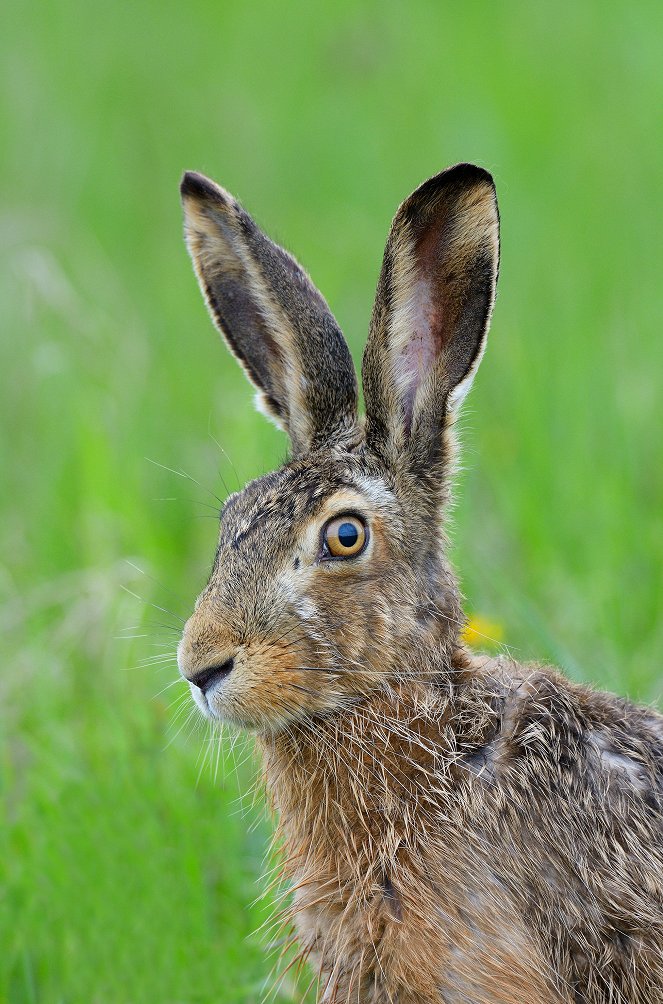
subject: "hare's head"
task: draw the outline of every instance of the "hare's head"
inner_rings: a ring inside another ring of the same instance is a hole
[[[483,354],[494,295],[498,264],[498,214],[492,178],[480,168],[462,163],[426,181],[402,205],[395,216],[385,252],[362,370],[366,416],[359,418],[357,380],[348,347],[326,303],[297,262],[267,238],[230,195],[200,174],[185,174],[182,184],[188,246],[212,317],[258,391],[258,406],[290,436],[291,458],[282,468],[255,481],[225,502],[212,574],[186,626],[179,650],[180,668],[202,710],[209,716],[272,732],[298,719],[334,712],[390,681],[427,671],[457,644],[461,618],[457,591],[445,558],[443,519],[453,453],[451,427]]]

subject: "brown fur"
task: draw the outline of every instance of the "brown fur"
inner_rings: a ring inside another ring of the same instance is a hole
[[[483,352],[497,275],[498,219],[492,178],[479,168],[461,164],[424,183],[398,210],[387,245],[363,367],[367,420],[358,420],[356,383],[345,344],[325,304],[296,262],[266,239],[229,195],[198,175],[185,175],[183,189],[189,246],[214,319],[292,440],[295,456],[278,471],[250,484],[224,506],[214,569],[179,644],[180,665],[204,714],[255,730],[263,758],[265,785],[278,820],[278,838],[293,893],[281,919],[294,923],[301,953],[319,976],[319,999],[330,1004],[554,1004],[650,1004],[663,998],[663,719],[657,713],[571,683],[551,669],[470,655],[459,642],[463,619],[443,529],[454,449],[453,422]],[[329,561],[322,538],[327,521],[348,512],[364,519],[369,543],[355,558]],[[204,692],[198,674],[209,669],[214,679]]]

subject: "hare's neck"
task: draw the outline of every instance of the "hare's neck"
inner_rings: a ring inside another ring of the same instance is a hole
[[[458,713],[457,701],[447,692],[426,685],[412,683],[383,691],[348,711],[261,741],[263,750],[266,787],[275,808],[288,861],[302,863],[313,855],[319,864],[326,860],[331,874],[365,874],[381,861],[392,858],[401,843],[411,846],[423,840],[453,792],[458,761],[469,737],[458,736],[457,723],[468,718]],[[301,872],[297,864],[288,871]]]

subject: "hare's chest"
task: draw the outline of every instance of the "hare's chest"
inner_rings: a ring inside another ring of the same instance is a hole
[[[320,979],[320,1000],[338,1003],[360,1000],[369,1004],[418,1004],[422,1001],[443,1004],[517,1004],[534,999],[540,1004],[560,1004],[564,1000],[543,975],[548,967],[517,914],[488,874],[469,873],[448,861],[446,869],[438,855],[426,853],[379,872],[376,862],[364,862],[365,871],[350,874],[336,868],[316,877],[302,873],[294,876],[293,919],[298,932],[301,955],[309,960]]]
[[[301,955],[307,958],[320,979],[320,1001],[342,1002],[360,1000],[368,1004],[380,1004],[397,1000],[399,1004],[425,1000],[433,1002],[445,1000],[439,994],[439,975],[434,926],[404,904],[401,890],[387,873],[367,879],[370,869],[363,875],[335,875],[331,872],[313,881],[294,875],[293,918],[297,930]]]

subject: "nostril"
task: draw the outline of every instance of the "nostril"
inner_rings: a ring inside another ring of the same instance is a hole
[[[188,681],[205,693],[213,683],[228,676],[234,666],[234,658],[231,658],[222,663],[208,667],[199,671],[190,678]]]

